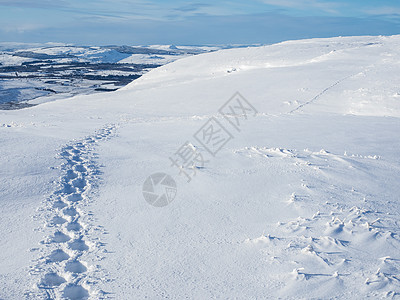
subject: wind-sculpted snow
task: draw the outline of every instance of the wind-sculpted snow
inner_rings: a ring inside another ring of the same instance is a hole
[[[301,187],[291,194],[284,205],[288,207],[294,207],[300,216],[295,219],[278,222],[265,231],[261,237],[248,239],[244,242],[254,246],[253,251],[264,258],[271,272],[287,283],[286,287],[275,294],[276,296],[296,298],[299,294],[303,297],[313,297],[317,295],[322,298],[328,298],[334,294],[347,299],[370,296],[395,298],[400,290],[399,264],[400,232],[397,213],[398,203],[389,200],[384,209],[376,198],[380,195],[374,195],[355,189],[349,176],[362,180],[372,176],[370,170],[388,167],[388,162],[381,162],[378,156],[337,155],[322,150],[318,152],[250,147],[235,152],[253,159],[282,160],[294,164],[300,169],[310,169],[312,178],[303,177]],[[357,296],[351,286],[357,286]],[[390,207],[396,207],[393,211],[385,209]],[[301,171],[304,176],[309,172]],[[314,206],[319,209],[311,211]],[[341,173],[340,177],[334,173]],[[319,177],[319,182],[314,179]]]

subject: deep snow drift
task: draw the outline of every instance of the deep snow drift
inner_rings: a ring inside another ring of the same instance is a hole
[[[83,298],[148,299],[219,298],[352,299],[398,297],[400,293],[400,159],[398,155],[400,144],[400,36],[319,39],[287,42],[265,47],[227,50],[186,58],[153,70],[123,89],[110,93],[76,97],[44,104],[24,110],[0,112],[0,203],[1,207],[0,224],[0,299]],[[146,202],[142,193],[142,187],[148,175],[163,171],[176,179],[177,197],[167,206],[155,207]],[[186,142],[205,160],[178,167],[171,163]],[[244,103],[254,108],[224,119],[220,109],[238,91],[249,102],[241,102],[234,98],[234,110]],[[221,142],[203,131],[211,122],[222,125],[227,139]],[[213,146],[215,157],[207,151]],[[192,176],[190,183],[185,173]]]

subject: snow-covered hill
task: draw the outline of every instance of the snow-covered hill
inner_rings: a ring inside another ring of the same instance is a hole
[[[395,298],[400,296],[400,159],[397,152],[400,147],[400,36],[386,37],[356,37],[292,41],[264,47],[225,50],[185,58],[153,70],[119,91],[60,100],[22,110],[0,112],[0,207],[0,262],[0,299],[92,298],[141,299],[223,298],[252,299],[336,299]],[[157,175],[152,177],[156,190],[145,180],[157,172],[169,175],[158,185]],[[166,178],[173,178],[177,188],[176,198],[171,180],[166,183]],[[155,194],[164,192],[165,199],[154,198]],[[147,201],[160,205],[170,203],[162,207],[151,206]]]

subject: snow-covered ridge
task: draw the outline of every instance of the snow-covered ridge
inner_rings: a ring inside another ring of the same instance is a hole
[[[400,116],[398,103],[400,99],[400,89],[392,83],[399,80],[397,69],[400,58],[400,36],[383,37],[342,37],[327,39],[315,39],[285,42],[269,46],[222,50],[215,52],[193,57],[189,57],[161,67],[154,70],[128,85],[123,89],[145,89],[150,86],[155,85],[159,86],[180,85],[193,82],[231,76],[238,80],[269,73],[282,72],[276,69],[293,70],[294,73],[300,73],[302,69],[315,69],[315,73],[310,73],[295,80],[296,94],[292,99],[284,101],[289,109],[295,110],[307,105],[309,100],[314,101],[311,93],[313,76],[323,73],[326,78],[332,77],[331,82],[326,83],[327,90],[340,82],[340,94],[334,93],[338,100],[329,99],[329,93],[325,96],[324,107],[316,105],[327,112],[338,112],[348,114]],[[265,84],[270,85],[276,84],[272,81]],[[340,66],[340,70],[336,70],[336,66]],[[380,80],[382,76],[386,76],[384,80]],[[323,94],[328,91],[322,90]],[[275,99],[279,101],[284,99]]]

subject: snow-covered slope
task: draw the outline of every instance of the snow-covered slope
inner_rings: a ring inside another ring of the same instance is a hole
[[[0,202],[1,208],[0,299],[81,298],[150,299],[170,298],[307,299],[353,299],[398,297],[400,293],[400,157],[400,109],[399,64],[400,36],[387,37],[357,37],[292,41],[264,47],[226,50],[185,58],[151,71],[117,92],[69,98],[18,111],[0,111]],[[147,176],[163,171],[176,179],[177,195],[174,201],[162,208],[149,205],[143,197],[142,188]],[[186,142],[207,162],[195,161],[195,168],[174,166],[171,162]],[[210,123],[222,125],[228,139],[214,156],[206,150],[221,145],[204,131]],[[246,115],[240,113],[225,120],[220,109],[237,91],[247,99],[232,98],[234,112],[244,103]],[[189,183],[184,173],[195,174]]]

